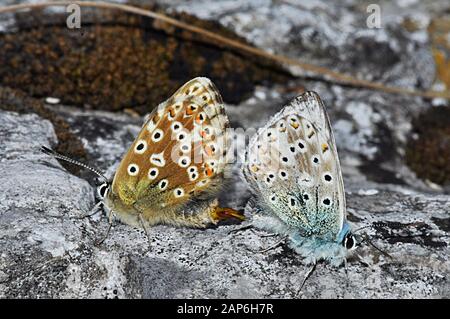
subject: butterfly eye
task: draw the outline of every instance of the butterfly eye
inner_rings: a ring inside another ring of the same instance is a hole
[[[345,237],[343,242],[343,246],[347,249],[350,250],[354,250],[356,247],[356,241],[354,236],[350,233],[348,233]]]
[[[153,142],[157,142],[161,141],[161,138],[162,140],[164,134],[162,130],[160,129],[155,129],[152,135],[152,140]]]
[[[104,198],[108,189],[108,184],[106,183],[104,183],[98,187],[98,194],[100,198]]]
[[[129,175],[134,176],[138,175],[139,169],[138,165],[133,163],[134,164],[129,164],[127,170]]]
[[[135,153],[139,154],[143,154],[146,150],[147,149],[147,145],[146,141],[142,140],[139,140],[136,144],[134,149]]]

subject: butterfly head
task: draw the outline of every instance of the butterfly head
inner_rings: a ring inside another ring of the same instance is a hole
[[[83,167],[91,171],[105,181],[97,188],[97,193],[101,200],[106,199],[104,198],[108,195],[110,188],[110,183],[108,180],[100,171],[95,168],[68,157],[60,154],[49,148],[45,146],[41,146],[41,151],[46,154],[54,157],[55,158],[65,161],[78,166]]]

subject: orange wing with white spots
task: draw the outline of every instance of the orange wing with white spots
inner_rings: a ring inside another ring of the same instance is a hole
[[[134,204],[153,210],[174,207],[185,203],[196,196],[212,190],[223,173],[226,165],[225,160],[226,150],[229,142],[226,130],[229,126],[222,99],[218,91],[209,79],[200,77],[192,80],[183,85],[176,93],[165,102],[159,105],[151,114],[120,164],[113,181],[112,189],[126,205]]]

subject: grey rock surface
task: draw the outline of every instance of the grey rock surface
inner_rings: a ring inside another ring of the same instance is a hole
[[[300,293],[298,288],[308,267],[285,243],[265,253],[259,252],[281,240],[254,229],[235,231],[252,222],[252,215],[246,211],[248,220],[241,224],[225,224],[204,230],[155,226],[150,231],[150,246],[143,231],[116,222],[110,235],[102,245],[96,246],[95,241],[104,236],[109,224],[101,212],[89,218],[81,218],[95,204],[92,174],[82,179],[70,174],[55,160],[39,152],[39,145],[55,145],[56,139],[51,123],[36,116],[0,111],[0,297],[101,298],[426,298],[450,298],[450,250],[450,195],[416,178],[403,162],[404,147],[412,118],[425,108],[434,107],[426,100],[346,87],[312,80],[300,82],[320,94],[328,107],[338,146],[347,194],[348,218],[355,228],[381,221],[389,226],[362,230],[377,247],[390,254],[390,258],[366,242],[349,261],[347,276],[344,269],[321,263]],[[392,14],[384,17],[388,26],[380,30],[368,30],[365,26],[365,7],[348,1],[348,6],[340,7],[321,0],[301,8],[292,1],[249,1],[242,7],[231,1],[198,2],[174,0],[165,5],[222,22],[264,49],[285,53],[361,76],[399,85],[429,87],[435,71],[429,60],[429,51],[425,32],[409,36],[400,33],[395,13],[419,15],[426,21],[447,2],[432,4],[410,1],[400,10],[394,6],[388,8]],[[55,106],[53,110],[63,115],[83,142],[93,165],[111,174],[140,128],[143,119],[124,114],[81,110],[65,106]],[[261,126],[294,95],[279,87],[269,88],[260,87],[250,99],[239,105],[226,106],[233,127],[243,128],[239,136]],[[250,194],[238,175],[237,164],[220,199],[223,205],[243,210]],[[384,50],[382,54],[364,54],[368,50]]]

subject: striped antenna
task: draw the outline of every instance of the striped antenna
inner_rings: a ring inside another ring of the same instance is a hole
[[[53,150],[45,146],[41,146],[40,150],[44,153],[53,157],[67,162],[87,169],[93,172],[97,175],[102,178],[108,183],[108,179],[98,170],[88,165],[60,154]]]

